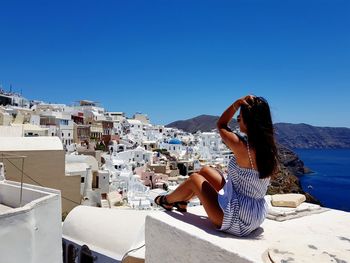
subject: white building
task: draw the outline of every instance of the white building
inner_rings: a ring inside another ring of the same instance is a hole
[[[97,103],[92,101],[84,100],[83,100],[79,102],[80,104],[79,106],[75,106],[74,109],[79,111],[83,112],[85,119],[86,117],[86,121],[88,124],[92,124],[95,121],[99,121],[106,120],[105,111],[106,110],[102,107],[97,106]]]
[[[71,116],[72,116],[71,109],[61,104],[40,104],[36,106],[36,111],[40,116],[40,123],[41,127],[48,128],[48,136],[55,136],[59,137],[63,145],[67,146],[73,143],[74,135],[74,123]],[[35,119],[32,120],[35,121]]]
[[[24,184],[22,192],[20,183],[2,180],[0,182],[0,253],[1,257],[0,261],[5,263],[16,263],[20,262],[33,263],[43,262],[58,263],[62,263],[62,238],[61,215],[61,202],[60,191],[48,188]],[[22,202],[20,202],[21,191],[22,193]]]
[[[140,120],[132,119],[127,119],[126,121],[128,122],[130,129],[130,133],[134,135],[143,135],[143,129],[144,125]]]
[[[74,135],[74,129],[73,122],[70,118],[70,116],[62,116],[62,118],[58,118],[57,120],[58,126],[57,134],[58,136],[61,140],[64,145],[69,145],[73,143]]]
[[[5,126],[9,126],[13,119],[13,116],[11,115],[3,109],[0,108],[0,126],[4,125]]]
[[[164,137],[163,133],[164,129],[164,126],[158,126],[160,125],[154,126],[150,125],[146,125],[145,127],[144,125],[144,130],[145,140],[150,141],[162,141],[163,137]]]
[[[39,136],[48,136],[48,132],[49,130],[48,128],[44,128],[37,125],[33,125],[28,123],[24,124],[12,124],[11,126],[15,127],[19,127],[22,131],[22,136],[26,137]]]
[[[113,127],[112,134],[115,135],[123,136],[124,135],[124,131],[123,126],[121,122],[115,122],[114,120],[113,125]]]
[[[152,162],[153,158],[153,152],[145,150],[145,149],[141,147],[136,147],[138,148],[119,152],[117,152],[114,148],[112,155],[106,155],[105,159],[120,160],[130,164],[134,167],[138,167],[148,163],[150,164]]]
[[[126,119],[125,114],[124,112],[105,112],[105,115],[106,117],[114,122],[121,122],[125,120]]]
[[[9,105],[24,108],[28,108],[29,110],[30,104],[29,100],[25,98],[21,95],[16,93],[8,92],[4,92],[2,89],[0,92],[0,105],[4,105],[5,106]]]
[[[105,112],[104,116],[105,114],[106,119],[113,122],[113,129],[111,134],[114,135],[116,135],[123,136],[125,132],[124,126],[123,124],[125,121],[126,120],[125,113],[121,112]]]
[[[201,144],[201,146],[209,147],[212,150],[218,151],[219,150],[219,146],[221,142],[221,138],[218,133],[214,132],[204,132],[200,134]]]
[[[144,125],[150,124],[150,121],[148,116],[146,115],[148,114],[136,113],[135,113],[133,117],[133,119],[141,121]]]
[[[181,141],[180,140],[176,138],[172,138],[167,142],[163,142],[159,143],[159,148],[161,149],[165,149],[172,154],[177,156],[180,157],[185,155],[188,150],[188,147],[183,145]]]

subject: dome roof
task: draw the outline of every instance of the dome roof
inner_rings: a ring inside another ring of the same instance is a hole
[[[171,144],[182,144],[182,143],[179,139],[175,138],[172,138],[171,141],[170,139],[168,143]]]

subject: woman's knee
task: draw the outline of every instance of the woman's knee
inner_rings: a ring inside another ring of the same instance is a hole
[[[192,173],[189,178],[189,179],[191,182],[193,187],[197,188],[195,189],[200,189],[203,182],[208,180],[205,177],[199,173]]]
[[[206,174],[210,173],[211,169],[214,169],[208,166],[204,166],[200,169],[199,173],[202,174]]]
[[[198,173],[194,172],[196,173],[192,173],[189,178],[190,179],[193,181],[201,180],[205,178],[202,174]]]
[[[217,191],[221,189],[223,186],[225,182],[225,181],[222,174],[214,168],[208,166],[204,166],[200,171],[199,173],[204,177],[214,186]]]

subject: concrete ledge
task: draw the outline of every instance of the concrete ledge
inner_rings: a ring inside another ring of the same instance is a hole
[[[265,220],[261,227],[245,238],[240,238],[217,231],[208,220],[202,206],[188,208],[188,213],[170,212],[158,212],[147,216],[145,230],[146,252],[145,257],[146,263],[189,262],[193,263],[200,262],[233,262],[237,263],[258,262],[283,262],[283,260],[295,260],[292,262],[320,262],[326,258],[331,262],[350,262],[350,213],[336,210],[330,210],[326,212],[280,222],[269,220]]]

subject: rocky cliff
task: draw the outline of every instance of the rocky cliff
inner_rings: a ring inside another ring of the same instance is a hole
[[[350,148],[350,128],[317,127],[306,124],[275,123],[275,130],[277,139],[281,144],[286,146],[290,148],[302,148],[306,149],[310,148],[314,149],[333,148]]]
[[[279,168],[277,172],[273,175],[271,179],[271,183],[268,190],[268,194],[293,193],[300,193],[306,195],[306,201],[312,203],[320,204],[319,200],[312,196],[308,193],[303,190],[299,180],[298,176],[311,172],[304,164],[294,152],[287,148],[279,144],[278,143],[278,148],[279,156],[278,154],[279,164]]]

